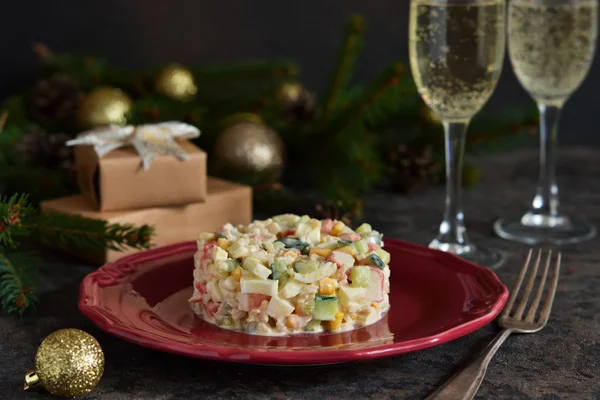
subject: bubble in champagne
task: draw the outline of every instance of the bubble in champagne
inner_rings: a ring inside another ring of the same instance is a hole
[[[594,57],[597,35],[597,0],[584,0],[557,5],[546,5],[528,0],[513,0],[510,7],[509,46],[510,58],[518,78],[527,91],[540,103],[561,105],[582,83],[588,72]]]
[[[418,88],[424,100],[444,119],[450,121],[468,121],[486,102],[494,90],[501,72],[504,57],[505,37],[505,9],[504,0],[486,0],[473,5],[444,3],[428,0],[414,0],[411,4],[410,31],[410,56],[412,71]]]

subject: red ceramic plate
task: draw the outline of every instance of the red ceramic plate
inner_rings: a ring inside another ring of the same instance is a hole
[[[391,308],[385,318],[374,324],[354,331],[339,333],[306,334],[280,337],[267,337],[226,330],[208,324],[195,317],[186,303],[192,292],[193,255],[196,249],[196,242],[183,243],[142,252],[104,266],[84,279],[80,287],[79,309],[104,331],[129,341],[155,349],[200,358],[237,362],[286,365],[331,363],[370,359],[416,351],[444,343],[475,331],[493,320],[504,306],[508,295],[507,289],[490,270],[469,263],[449,254],[393,239],[386,239],[385,249],[391,253]]]

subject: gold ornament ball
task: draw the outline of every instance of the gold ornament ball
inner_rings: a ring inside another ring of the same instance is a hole
[[[126,123],[128,115],[131,111],[133,103],[129,96],[119,89],[111,87],[100,87],[86,95],[79,107],[77,115],[80,126],[85,129],[112,124],[122,125]]]
[[[289,106],[294,105],[298,103],[304,98],[306,91],[303,86],[296,82],[287,82],[282,84],[277,92],[277,98],[280,103],[285,106]]]
[[[284,165],[284,146],[280,136],[264,124],[248,121],[241,121],[233,124],[226,128],[217,138],[214,154],[217,169],[229,178],[239,180],[254,184],[263,183],[271,183],[277,181],[281,176]]]
[[[94,337],[83,331],[76,329],[63,329],[53,333],[44,339],[39,348],[35,360],[35,367],[39,382],[47,391],[56,396],[72,398],[82,396],[89,392],[100,382],[104,369],[104,357],[102,349]]]
[[[156,79],[155,86],[157,92],[175,100],[186,101],[192,99],[196,94],[197,90],[192,73],[189,70],[178,65],[170,65],[163,68],[158,75]]]

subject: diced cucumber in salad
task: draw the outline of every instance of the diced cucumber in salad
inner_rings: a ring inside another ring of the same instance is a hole
[[[226,267],[226,271],[228,272],[232,272],[236,267],[240,266],[239,262],[236,260],[230,258],[225,261]]]
[[[351,285],[354,287],[366,287],[369,285],[370,275],[371,274],[369,266],[356,266],[351,269],[350,280],[351,278]]]
[[[382,260],[377,254],[373,253],[372,253],[368,255],[368,258],[372,264],[378,268],[383,270],[385,268],[385,264]]]
[[[306,274],[315,271],[319,268],[319,264],[317,261],[311,260],[299,260],[301,261],[296,261],[294,264],[294,270],[299,273],[302,274]]]
[[[277,242],[283,244],[284,248],[288,249],[292,249],[299,250],[303,253],[305,253],[308,249],[310,245],[308,243],[304,242],[299,239],[290,237],[286,237],[279,240]]]
[[[369,249],[368,246],[367,242],[363,239],[360,240],[354,243],[354,247],[357,253],[367,253]]]
[[[334,321],[336,314],[338,311],[338,297],[332,296],[317,296],[315,299],[314,309],[312,313],[313,318],[318,320],[325,321]]]
[[[356,234],[357,233],[361,235],[366,234],[372,232],[372,226],[366,223],[361,224],[356,230]]]
[[[271,264],[272,278],[272,279],[277,280],[278,280],[285,275],[287,275],[288,267],[287,263],[285,261],[281,260],[276,260]]]
[[[320,320],[313,319],[306,325],[305,330],[307,332],[318,332],[322,331],[322,327],[321,322]]]

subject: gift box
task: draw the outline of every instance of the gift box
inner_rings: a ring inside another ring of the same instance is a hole
[[[104,212],[140,209],[151,207],[174,206],[203,201],[207,198],[206,153],[189,141],[183,140],[176,142],[187,156],[186,161],[167,155],[155,157],[147,169],[142,167],[139,153],[132,147],[117,148],[100,158],[92,146],[75,146],[75,158],[79,188],[82,194],[93,208]]]
[[[252,188],[211,177],[207,177],[207,194],[204,202],[171,207],[159,207],[122,211],[99,211],[81,194],[43,202],[40,207],[42,213],[60,213],[79,214],[86,217],[105,220],[111,223],[128,223],[137,225],[148,224],[154,226],[157,235],[153,238],[153,244],[160,246],[191,240],[196,240],[200,232],[207,231],[216,231],[224,224],[228,222],[235,224],[247,224],[251,222],[252,214]],[[119,251],[107,250],[101,253],[79,252],[68,249],[69,253],[83,260],[98,264],[113,261],[124,256],[139,251],[134,249]]]

